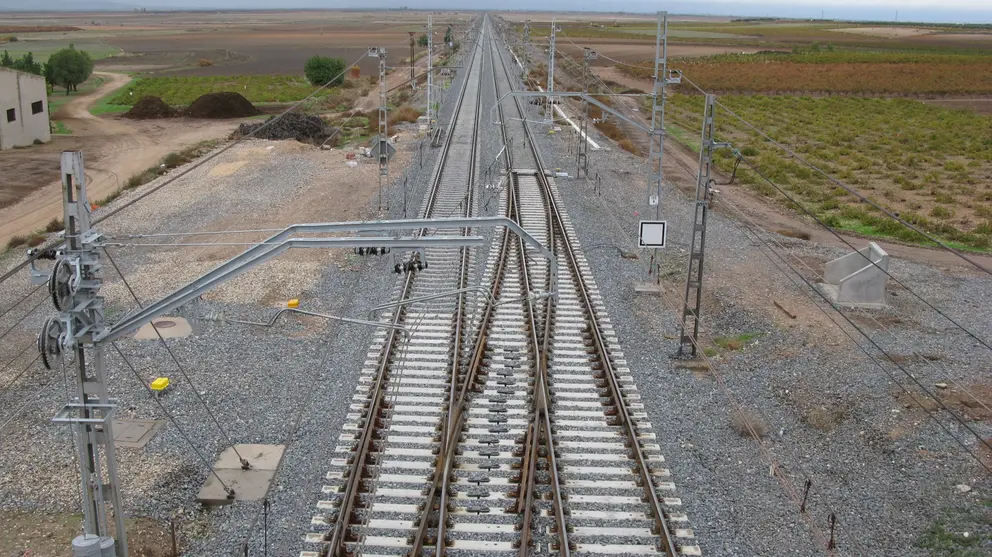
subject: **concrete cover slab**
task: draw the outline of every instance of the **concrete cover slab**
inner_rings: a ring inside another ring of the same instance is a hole
[[[285,449],[284,445],[238,444],[224,450],[213,467],[217,475],[209,474],[196,499],[203,505],[212,506],[229,504],[236,500],[262,500],[275,474],[275,470]],[[238,454],[248,460],[251,466],[250,470],[242,470]],[[229,499],[221,481],[235,491],[235,499]]]
[[[284,445],[244,444],[237,444],[222,452],[215,466],[219,468],[230,469],[241,469],[241,464],[238,458],[238,453],[250,462],[252,469],[263,470],[275,470],[284,450]]]
[[[182,317],[170,316],[166,316],[157,318],[137,330],[133,337],[137,340],[157,340],[156,328],[161,336],[166,339],[175,338],[184,338],[192,335],[192,328],[188,321]]]
[[[119,447],[138,448],[145,446],[158,430],[163,426],[165,422],[161,420],[137,420],[125,419],[123,420],[113,420],[112,424],[113,428],[115,444]]]
[[[236,500],[259,500],[263,499],[275,474],[275,470],[252,470],[244,471],[239,468],[237,470],[227,469],[214,469],[217,475],[209,474],[205,483],[201,489],[197,498],[200,503],[206,506],[217,506],[229,504]],[[228,498],[222,484],[218,481],[217,476],[227,485],[235,491],[235,496],[233,500]]]

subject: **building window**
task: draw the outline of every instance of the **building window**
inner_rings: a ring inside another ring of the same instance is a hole
[[[6,110],[6,121],[9,122],[14,122],[16,119],[16,110],[13,108]]]
[[[39,114],[43,112],[44,108],[43,101],[36,101],[31,104],[32,114]]]

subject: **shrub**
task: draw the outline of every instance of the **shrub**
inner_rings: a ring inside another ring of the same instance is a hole
[[[314,86],[335,85],[340,85],[344,80],[344,73],[346,66],[344,59],[319,56],[314,56],[306,61],[304,68],[304,73],[308,81]]]
[[[412,106],[405,105],[390,112],[387,122],[388,126],[391,127],[403,122],[415,123],[421,114],[421,112]]]
[[[10,249],[25,245],[28,241],[28,237],[21,235],[16,235],[11,237],[8,241],[7,245],[7,249]]]
[[[951,210],[940,206],[936,206],[931,210],[930,215],[933,217],[943,219],[951,218],[955,213]]]
[[[618,141],[618,146],[623,149],[635,155],[641,156],[640,148],[629,139],[625,138]]]
[[[200,59],[197,64],[200,67],[209,67],[214,66],[213,62],[207,59]]]
[[[167,168],[172,169],[182,165],[188,161],[184,157],[178,153],[173,152],[166,155],[162,160],[162,164],[166,166]]]
[[[49,233],[53,233],[61,231],[64,229],[64,225],[61,219],[57,218],[54,218],[48,222],[44,230],[45,232]]]
[[[27,239],[26,245],[29,247],[34,247],[40,245],[45,242],[46,238],[43,234],[34,234]]]

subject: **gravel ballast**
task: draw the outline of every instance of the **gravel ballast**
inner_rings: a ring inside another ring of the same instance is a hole
[[[590,175],[601,177],[602,191],[593,191],[593,181],[558,179],[558,188],[592,270],[687,515],[704,555],[824,555],[818,534],[829,535],[828,515],[836,513],[838,554],[924,556],[919,536],[954,509],[981,514],[990,487],[987,474],[821,312],[835,313],[805,286],[796,287],[762,256],[763,245],[741,231],[719,206],[709,219],[703,337],[746,338],[738,351],[710,345],[715,372],[686,370],[671,357],[678,347],[676,313],[657,296],[633,294],[633,284],[645,280],[650,252],[635,249],[637,220],[655,216],[645,205],[646,162],[621,151],[606,138],[595,138],[609,149],[590,153]],[[371,328],[290,316],[271,329],[194,319],[211,313],[264,322],[286,298],[299,297],[305,310],[365,319],[368,308],[389,300],[396,279],[390,258],[306,253],[267,265],[180,312],[194,322],[194,336],[167,342],[235,443],[289,444],[270,494],[267,533],[263,534],[261,502],[244,502],[202,510],[194,499],[208,472],[172,423],[166,425],[143,450],[119,449],[126,514],[177,520],[184,555],[201,556],[261,554],[266,536],[270,555],[296,555],[310,522],[373,332]],[[404,198],[413,217],[428,187],[439,150],[401,142],[380,212],[376,196],[342,189],[349,179],[326,178],[345,163],[291,142],[248,141],[100,227],[123,244],[136,242],[132,234],[171,231],[231,230],[291,222],[403,217]],[[79,506],[77,467],[68,430],[49,421],[66,399],[61,370],[43,371],[34,366],[0,397],[6,426],[0,459],[0,511],[76,512]],[[845,311],[933,393],[949,378],[977,391],[987,380],[989,353],[890,280],[887,310]],[[110,252],[145,304],[244,249],[222,243],[258,240],[227,235],[156,238],[155,242],[218,242],[209,249],[115,246]],[[891,273],[984,339],[992,338],[987,309],[992,281],[972,273],[892,260]],[[208,462],[213,462],[227,444],[159,343],[127,339],[118,343],[144,380],[167,374],[175,387],[160,399]],[[669,246],[660,253],[660,271],[670,304],[681,304],[692,206],[688,197],[669,187],[663,200],[663,216],[669,223]],[[167,419],[112,348],[108,355],[108,381],[124,418]],[[0,332],[40,302],[0,345],[0,364],[31,342],[43,319],[54,313],[42,290],[0,321]],[[796,266],[805,263],[815,270],[844,251],[772,234],[763,235]],[[483,87],[479,159],[485,167],[502,147],[486,110],[495,100],[489,87]],[[540,140],[547,167],[574,173],[575,160],[563,134]],[[767,432],[760,446],[734,429],[727,391]],[[109,265],[105,273],[110,321],[136,307]],[[0,310],[5,310],[30,289],[25,270],[0,287]],[[974,437],[940,410],[934,414],[974,452],[980,453]],[[442,104],[440,120],[447,123],[464,73],[459,71]],[[989,537],[988,527],[951,521],[947,530]],[[0,375],[5,386],[35,354],[31,349]],[[788,493],[791,488],[800,497],[809,478],[808,523]],[[992,436],[987,417],[967,423],[986,438]],[[330,205],[351,207],[336,219],[320,218]],[[690,181],[677,166],[665,167],[670,180]],[[890,362],[886,367],[901,384],[913,384]],[[355,169],[374,182],[376,165]],[[790,320],[772,302],[777,301],[798,317]],[[955,411],[980,413],[981,409],[951,404]]]

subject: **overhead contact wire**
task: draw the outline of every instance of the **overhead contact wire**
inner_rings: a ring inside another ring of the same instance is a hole
[[[179,433],[201,461],[214,476],[229,495],[235,492],[220,477],[216,472],[214,468],[206,459],[174,417],[152,390],[120,348],[116,342],[112,342],[111,344],[134,375],[138,381],[169,420],[177,429]]]
[[[166,341],[157,327],[152,322],[151,325],[162,345],[166,350],[179,371],[189,384],[193,392],[229,445],[233,450],[243,465],[249,463],[238,451],[235,445],[228,434],[201,395],[196,386]],[[108,250],[104,248],[104,252],[107,256],[109,261],[121,279],[126,288],[133,298],[139,307],[139,309],[143,309],[143,305],[130,285]]]

